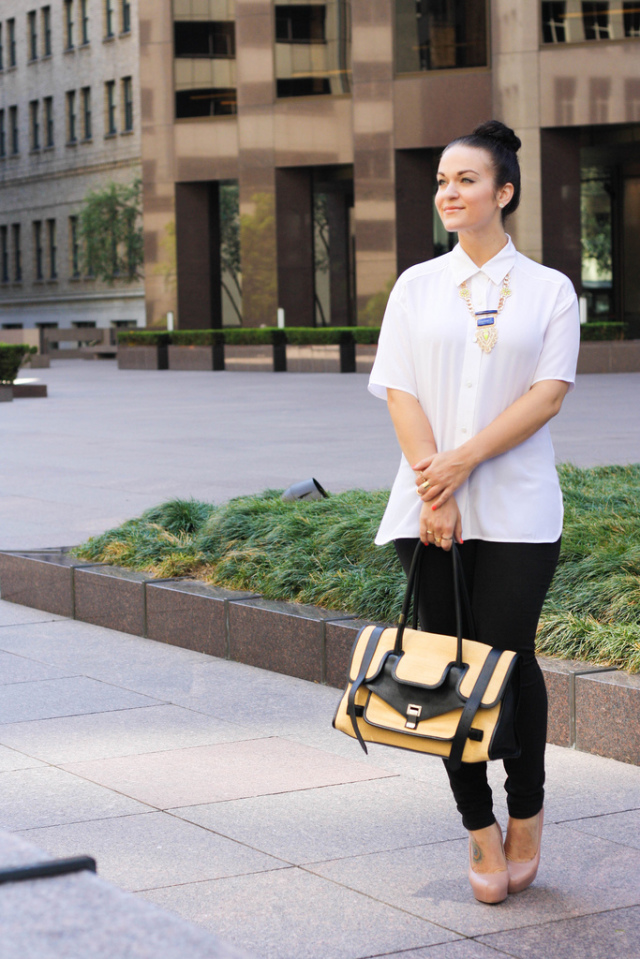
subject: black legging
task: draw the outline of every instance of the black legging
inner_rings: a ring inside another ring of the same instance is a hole
[[[515,650],[520,654],[520,700],[515,722],[522,752],[518,759],[505,760],[507,802],[510,816],[523,819],[536,815],[542,807],[544,796],[544,758],[547,722],[547,695],[543,676],[535,657],[535,638],[540,612],[557,564],[561,543],[509,543],[468,540],[458,547],[470,596],[477,640],[497,648]],[[456,632],[451,555],[439,548],[429,544],[422,559],[419,619],[423,629],[448,635]],[[452,772],[445,761],[452,791],[465,828],[476,831],[495,822],[491,790],[487,780],[486,763],[463,763],[457,772]],[[418,539],[397,539],[394,544],[406,574]]]

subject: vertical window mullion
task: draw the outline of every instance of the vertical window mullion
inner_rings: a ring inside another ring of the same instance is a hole
[[[22,282],[21,240],[20,229],[20,224],[12,224],[14,260],[14,282]]]
[[[49,257],[49,279],[53,280],[57,278],[57,257],[56,234],[56,223],[55,219],[49,219],[47,222],[48,237]]]

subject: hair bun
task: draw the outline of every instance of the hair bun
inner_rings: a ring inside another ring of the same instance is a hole
[[[491,120],[480,125],[474,129],[473,135],[493,140],[498,142],[506,148],[516,153],[521,148],[521,141],[514,131],[501,122],[496,120]]]

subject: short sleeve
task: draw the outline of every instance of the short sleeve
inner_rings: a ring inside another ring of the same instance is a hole
[[[375,361],[369,378],[368,389],[375,396],[386,400],[386,389],[397,389],[408,393],[417,398],[417,385],[408,314],[403,304],[403,285],[400,280],[394,287],[389,298],[382,324]]]
[[[572,285],[566,277],[558,298],[558,302],[544,335],[542,350],[533,376],[532,385],[543,380],[560,380],[568,383],[571,390],[574,386],[580,341],[580,325],[578,301]]]

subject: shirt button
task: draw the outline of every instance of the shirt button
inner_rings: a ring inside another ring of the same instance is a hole
[[[466,385],[468,388],[472,388],[473,387],[473,383],[472,381],[468,381],[466,384]]]
[[[461,431],[464,434],[468,433],[467,432],[467,428],[463,427],[462,426]]]

